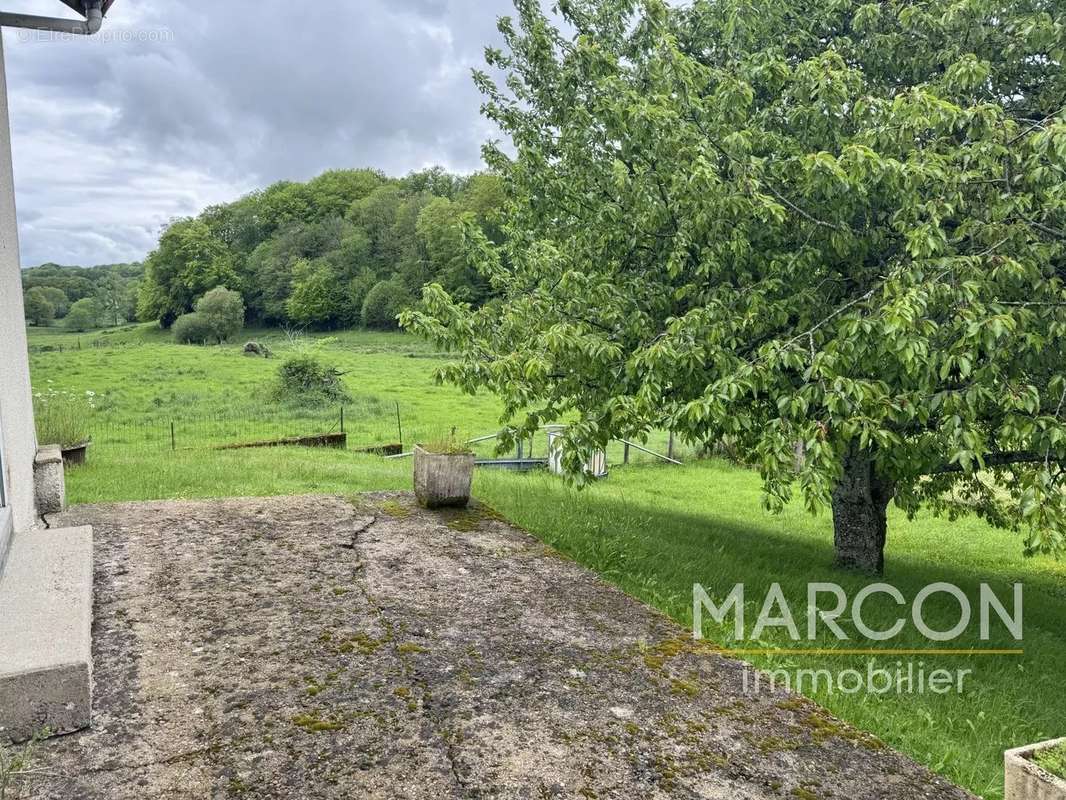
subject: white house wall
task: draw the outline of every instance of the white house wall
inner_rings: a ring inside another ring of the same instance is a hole
[[[2,41],[0,36],[0,434],[8,502],[14,514],[15,531],[31,526],[35,520],[33,466],[36,449],[32,407],[32,397],[25,330],[12,165],[10,147],[10,133]]]

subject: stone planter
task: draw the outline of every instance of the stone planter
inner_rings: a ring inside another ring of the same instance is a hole
[[[473,454],[440,454],[427,451],[417,444],[414,451],[414,477],[415,493],[420,505],[432,509],[446,507],[465,507],[469,504],[475,459]]]
[[[1034,753],[1065,743],[1066,737],[1006,751],[1004,758],[1005,766],[1005,800],[1066,800],[1066,781],[1047,772],[1031,760]]]
[[[69,466],[76,466],[85,464],[87,459],[87,452],[91,444],[90,440],[85,442],[67,447],[62,449],[62,455],[64,463]]]

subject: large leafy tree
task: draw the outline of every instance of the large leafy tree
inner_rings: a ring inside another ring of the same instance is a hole
[[[394,268],[401,258],[404,244],[397,234],[396,227],[398,211],[404,202],[404,196],[399,187],[393,184],[388,184],[380,187],[366,197],[354,203],[348,213],[348,219],[365,232],[370,242],[369,255],[372,266],[379,271]]]
[[[140,290],[138,314],[142,320],[159,320],[164,327],[169,327],[178,316],[191,310],[195,299],[216,286],[239,284],[232,253],[223,241],[216,237],[205,222],[195,219],[182,219],[170,225],[162,235],[158,248],[149,255],[145,264],[145,275]]]
[[[253,315],[263,321],[274,323],[287,321],[286,304],[293,291],[294,266],[304,260],[315,260],[339,248],[345,234],[345,224],[337,218],[319,223],[299,223],[285,226],[272,238],[259,245],[249,257],[247,266],[250,276],[249,307]]]
[[[434,198],[420,212],[417,223],[417,234],[426,261],[439,283],[455,297],[465,300],[470,300],[466,293],[476,291],[478,274],[473,275],[474,280],[460,286],[458,282],[465,275],[469,262],[464,252],[460,222],[462,210],[459,205],[445,198]]]
[[[245,307],[242,297],[238,292],[230,290],[223,286],[219,286],[206,293],[195,305],[196,312],[210,329],[214,337],[221,343],[230,339],[242,330],[245,320]]]
[[[312,262],[302,258],[293,267],[294,286],[293,292],[286,303],[288,317],[299,324],[320,327],[329,327],[335,325],[343,313],[346,296],[345,288],[329,265],[321,261]]]
[[[505,302],[476,312],[433,286],[406,322],[463,354],[442,376],[473,390],[484,385],[501,394],[517,430],[570,415],[570,467],[613,437],[636,437],[662,425],[698,443],[729,437],[760,466],[770,506],[781,506],[797,488],[812,508],[831,504],[839,565],[881,571],[889,502],[913,513],[924,503],[941,513],[976,512],[997,525],[1023,528],[1029,550],[1062,550],[1066,541],[1066,351],[1066,70],[1066,6],[1056,0],[887,0],[867,4],[822,0],[698,0],[681,8],[656,0],[559,0],[564,25],[554,26],[535,0],[517,0],[517,18],[500,21],[507,47],[487,54],[503,81],[478,73],[487,115],[511,138],[513,156],[489,146],[487,158],[507,178],[509,242],[500,251],[471,229],[471,249]]]
[[[128,305],[127,288],[128,281],[123,278],[117,271],[112,271],[97,281],[96,286],[95,298],[99,304],[102,311],[101,321],[108,325],[118,325],[125,321],[125,313]]]
[[[60,318],[66,315],[70,306],[70,300],[65,293],[61,289],[51,286],[40,287],[44,297],[54,308],[56,318]]]
[[[51,324],[56,316],[56,307],[50,300],[45,290],[40,287],[35,287],[28,290],[24,296],[24,314],[27,321],[36,326],[46,326]]]

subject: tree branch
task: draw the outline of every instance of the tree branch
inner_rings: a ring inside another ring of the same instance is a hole
[[[1009,466],[1014,464],[1055,463],[1059,464],[1066,463],[1066,459],[1055,458],[1047,459],[1045,455],[1028,451],[1004,451],[986,455],[982,458],[985,467]],[[959,464],[945,464],[929,472],[930,475],[935,475],[964,472],[963,467]]]

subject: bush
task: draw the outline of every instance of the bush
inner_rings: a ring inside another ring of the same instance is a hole
[[[367,293],[362,310],[362,320],[365,327],[386,330],[398,329],[397,315],[412,303],[412,298],[402,285],[394,281],[380,281]]]
[[[202,317],[211,330],[210,338],[220,343],[226,341],[239,332],[244,326],[245,305],[239,293],[220,286],[208,292],[196,303],[195,312]]]
[[[172,326],[172,331],[176,341],[183,344],[204,344],[217,339],[214,328],[208,318],[198,312],[194,312],[179,317]]]
[[[74,331],[83,332],[100,326],[100,320],[103,314],[103,310],[96,298],[83,298],[72,304],[64,322],[64,327]]]
[[[288,357],[278,368],[276,381],[273,391],[274,399],[280,401],[292,401],[305,404],[349,401],[350,397],[341,379],[341,374],[333,367],[324,363],[311,353],[301,353]]]

